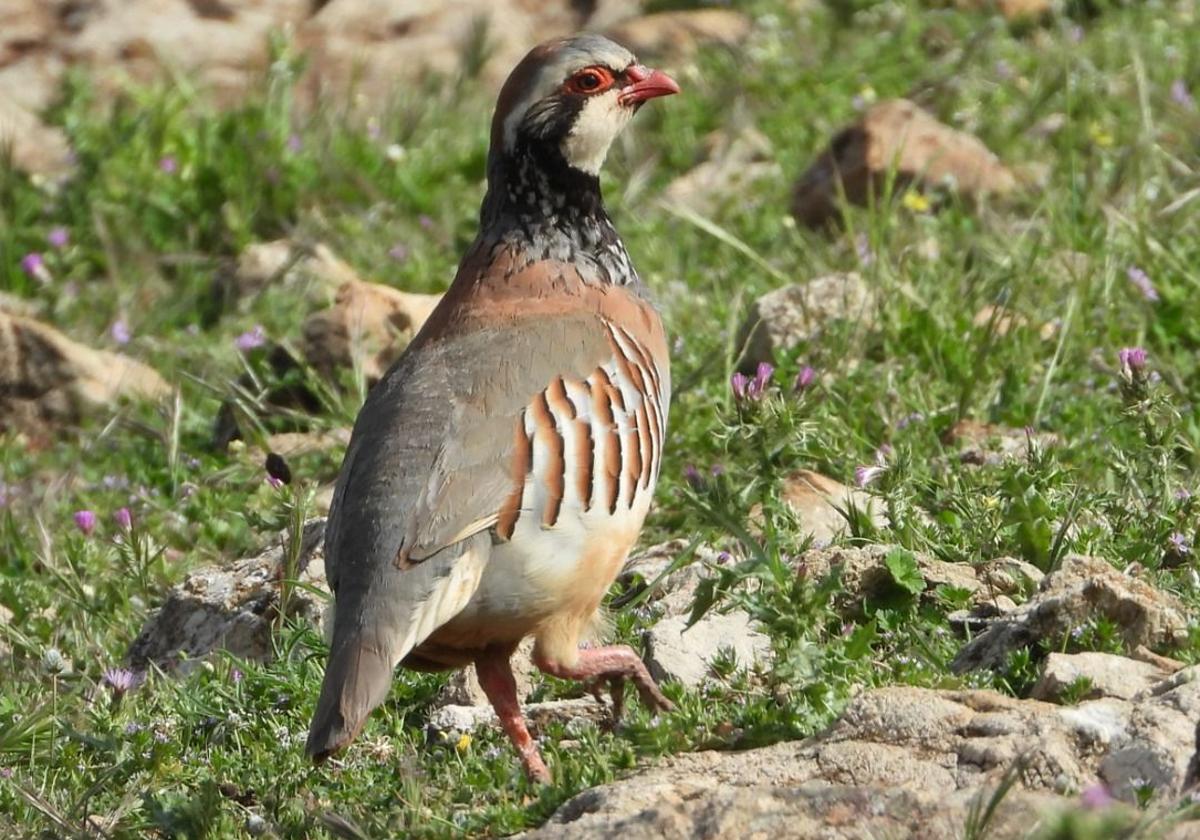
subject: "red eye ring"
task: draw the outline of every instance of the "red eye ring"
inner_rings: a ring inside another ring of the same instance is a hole
[[[611,71],[601,66],[589,66],[578,71],[568,78],[564,86],[565,90],[570,93],[580,95],[592,95],[609,89],[615,81]]]

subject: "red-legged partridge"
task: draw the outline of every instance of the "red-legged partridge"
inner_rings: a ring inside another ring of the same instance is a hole
[[[603,205],[597,174],[610,145],[643,102],[680,91],[671,77],[638,64],[629,51],[598,35],[584,35],[540,45],[517,65],[500,92],[493,122],[480,230],[446,295],[404,354],[371,391],[357,419],[332,502],[325,539],[327,576],[335,597],[330,654],[306,749],[318,761],[348,744],[388,691],[396,664],[425,671],[475,665],[481,683],[532,780],[550,779],[520,710],[508,658],[523,638],[534,637],[533,662],[547,674],[570,679],[611,681],[618,714],[621,680],[633,680],[644,702],[657,709],[671,708],[635,652],[626,646],[580,647],[606,592],[639,534],[655,487],[665,440],[670,387],[667,346],[661,321]]]

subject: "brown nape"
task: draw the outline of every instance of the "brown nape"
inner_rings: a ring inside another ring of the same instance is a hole
[[[560,39],[541,44],[531,50],[513,70],[503,85],[498,96],[491,127],[490,140],[492,150],[498,150],[503,147],[504,123],[513,108],[528,92],[539,71],[547,59],[561,48],[565,40]]]

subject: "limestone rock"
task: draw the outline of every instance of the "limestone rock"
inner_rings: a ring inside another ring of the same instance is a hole
[[[10,147],[14,166],[25,171],[42,175],[53,176],[64,174],[70,167],[70,150],[65,134],[59,129],[45,125],[37,115],[16,101],[4,91],[0,90],[0,147]]]
[[[651,675],[658,681],[676,681],[690,688],[699,686],[711,673],[710,663],[723,650],[731,650],[734,654],[738,668],[745,668],[768,660],[771,650],[770,641],[766,636],[754,630],[749,616],[740,610],[724,614],[709,613],[688,629],[686,617],[680,616],[664,618],[644,633],[644,641],[646,649],[645,660]]]
[[[147,622],[126,655],[133,667],[143,670],[150,662],[166,670],[192,668],[201,659],[218,648],[252,661],[267,661],[272,654],[271,631],[279,609],[280,583],[285,555],[285,546],[280,542],[255,556],[240,559],[225,567],[210,566],[196,570],[172,590],[165,603]],[[327,592],[322,544],[325,519],[313,519],[304,525],[296,573],[302,586],[289,587],[289,615],[299,616],[318,623],[325,603],[305,587]]]
[[[859,547],[810,549],[793,561],[797,570],[816,581],[837,570],[844,592],[837,597],[843,609],[857,609],[864,600],[879,600],[896,591],[896,584],[887,566],[888,555],[899,547],[888,545],[875,544]],[[924,580],[925,592],[930,598],[939,586],[953,587],[970,591],[972,604],[994,603],[999,596],[981,583],[975,570],[968,564],[942,561],[923,552],[910,552]]]
[[[1128,646],[1169,646],[1183,643],[1187,637],[1187,620],[1185,608],[1175,595],[1157,590],[1145,582],[1121,573],[1103,559],[1078,555],[1064,557],[1060,568],[1043,579],[1036,594],[1012,613],[996,621],[983,633],[964,646],[950,666],[956,672],[1002,666],[1011,651],[1030,646],[1040,639],[1057,639],[1094,618],[1104,618],[1116,624]]]
[[[441,296],[403,292],[388,286],[354,280],[341,285],[332,307],[313,314],[304,322],[302,342],[304,355],[310,364],[327,377],[333,377],[337,370],[354,367],[360,368],[368,383],[378,381],[432,312]]]
[[[1161,682],[1168,674],[1151,664],[1121,656],[1099,652],[1082,652],[1074,654],[1050,653],[1045,662],[1040,678],[1031,691],[1032,698],[1055,702],[1079,679],[1086,678],[1091,686],[1084,698],[1114,697],[1127,700],[1132,699]]]
[[[997,466],[1009,461],[1023,460],[1028,457],[1030,443],[1043,449],[1060,445],[1060,438],[1051,433],[1015,429],[963,418],[942,434],[942,444],[958,448],[958,459],[963,464],[973,466]]]
[[[110,410],[123,398],[159,399],[171,392],[168,383],[153,369],[124,355],[91,348],[72,340],[45,323],[0,310],[0,428],[13,428],[44,436],[47,422],[76,422],[86,409]]]
[[[738,369],[750,373],[761,362],[777,363],[778,358],[801,343],[815,341],[830,322],[851,319],[870,329],[875,319],[875,296],[858,273],[850,272],[825,275],[801,284],[795,284],[770,291],[755,301],[748,316],[739,330],[737,346],[743,349]]]
[[[655,13],[625,21],[609,29],[608,36],[627,47],[641,58],[656,56],[686,57],[705,44],[717,44],[735,46],[745,40],[751,30],[751,20],[745,15],[736,11],[724,9],[689,9]]]
[[[655,589],[647,595],[647,601],[661,609],[665,617],[688,615],[699,583],[709,575],[706,567],[733,563],[729,554],[722,554],[707,546],[698,546],[691,561],[660,579],[688,547],[688,540],[680,538],[656,545],[632,555],[627,559],[618,576],[618,581],[629,588],[630,595],[621,597],[613,606],[621,606],[650,586]]]
[[[864,206],[882,194],[891,172],[895,171],[895,193],[901,193],[910,183],[924,191],[946,190],[967,200],[977,200],[988,194],[1005,195],[1017,189],[1017,179],[977,138],[944,125],[913,103],[902,99],[879,102],[856,123],[836,134],[829,147],[800,178],[794,190],[792,210],[799,223],[816,228],[837,220],[841,191],[849,202]]]
[[[232,295],[241,299],[249,298],[266,287],[277,283],[310,291],[317,297],[332,300],[344,284],[360,281],[358,274],[326,245],[319,243],[310,249],[285,238],[271,241],[254,243],[246,247],[238,257],[232,275]]]
[[[1180,792],[1191,754],[1200,682],[1178,675],[1135,703],[1105,698],[1066,709],[1034,700],[1018,700],[988,691],[957,691],[899,687],[870,690],[854,699],[828,731],[809,739],[739,752],[702,752],[672,756],[621,781],[584,792],[565,803],[542,829],[524,836],[538,838],[745,836],[851,838],[882,836],[961,837],[967,808],[978,799],[985,804],[1004,775],[1023,758],[1018,786],[1004,798],[989,837],[1025,838],[1036,817],[1046,811],[1077,807],[1077,793],[1099,780],[1127,803],[1133,803],[1132,779],[1148,780],[1166,802]]]
[[[590,697],[525,704],[522,709],[527,722],[535,732],[555,723],[577,726],[608,720],[609,712],[607,705]],[[428,728],[435,732],[469,732],[484,727],[498,727],[498,718],[490,705],[450,705],[441,706],[431,714],[428,723]]]
[[[700,213],[710,213],[716,205],[725,201],[743,199],[753,184],[759,180],[778,175],[779,169],[773,158],[770,140],[752,127],[733,133],[722,131],[713,132],[705,140],[703,158],[696,166],[672,181],[664,191],[664,199]]]

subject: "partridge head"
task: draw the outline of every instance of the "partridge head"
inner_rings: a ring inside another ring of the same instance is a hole
[[[334,595],[329,659],[306,748],[318,761],[347,745],[387,694],[395,667],[440,671],[472,665],[529,777],[542,782],[550,777],[523,719],[509,660],[520,641],[532,636],[534,664],[549,675],[611,685],[614,716],[620,715],[625,680],[634,682],[643,702],[657,710],[671,707],[634,651],[624,646],[580,646],[596,624],[601,601],[640,531],[656,483],[666,435],[670,388],[668,350],[661,322],[602,203],[598,172],[610,145],[645,101],[680,91],[675,82],[605,37],[586,35],[541,44],[518,64],[501,90],[493,121],[480,229],[445,297],[404,353],[369,394],[360,413],[337,482],[326,530],[326,574]]]

